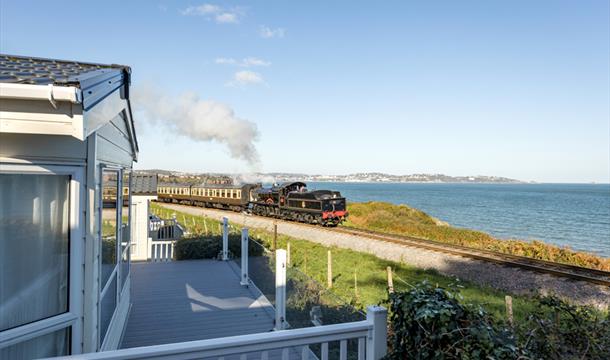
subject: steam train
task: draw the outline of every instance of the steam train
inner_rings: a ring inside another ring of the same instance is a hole
[[[308,191],[305,182],[290,182],[264,189],[261,184],[225,185],[197,185],[162,183],[157,186],[157,196],[159,201],[236,211],[237,212],[247,211],[257,215],[326,226],[336,226],[346,219],[348,215],[345,198],[337,191],[323,190]]]

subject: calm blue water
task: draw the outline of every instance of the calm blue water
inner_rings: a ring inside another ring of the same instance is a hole
[[[562,246],[567,245],[574,249],[592,252],[610,258],[610,185],[606,184],[433,184],[371,183],[308,183],[310,188],[339,190],[350,201],[356,202],[373,201],[382,201],[398,204],[405,204],[423,210],[431,215],[455,226],[485,231],[499,238],[514,238],[528,240],[536,239]]]

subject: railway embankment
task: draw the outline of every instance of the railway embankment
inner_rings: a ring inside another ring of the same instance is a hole
[[[316,243],[373,255],[377,258],[410,265],[422,269],[432,269],[442,274],[512,294],[529,296],[554,294],[578,304],[591,305],[601,309],[608,309],[610,305],[610,287],[540,273],[450,254],[374,239],[360,235],[335,231],[323,227],[309,226],[239,213],[179,205],[161,204],[167,209],[197,216],[203,216],[219,220],[226,216],[233,223],[252,228],[273,231],[275,224],[279,234]]]
[[[367,202],[363,203],[351,203],[348,208],[350,215],[344,226],[357,229],[377,231],[383,233],[431,240],[443,243],[477,249],[489,250],[505,254],[514,255],[605,271],[610,271],[610,259],[601,257],[594,254],[578,251],[565,247],[560,247],[540,241],[527,241],[512,239],[508,240],[498,239],[485,232],[455,227],[436,219],[421,211],[405,205],[398,205],[382,202]]]

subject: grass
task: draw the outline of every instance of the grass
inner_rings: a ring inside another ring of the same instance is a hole
[[[320,284],[326,284],[327,272],[327,251],[332,250],[333,280],[332,292],[347,303],[353,304],[356,308],[363,309],[368,305],[381,303],[387,299],[387,276],[386,267],[391,266],[395,274],[394,285],[396,290],[408,289],[412,284],[425,280],[442,287],[444,287],[456,281],[433,270],[422,270],[409,265],[380,259],[372,255],[351,250],[325,246],[315,243],[278,234],[277,244],[279,248],[286,248],[287,242],[291,243],[291,265]],[[461,282],[463,298],[466,302],[481,305],[499,319],[504,318],[505,310],[504,293],[494,289],[467,282]],[[220,222],[212,219],[169,210],[153,203],[152,210],[163,218],[170,218],[173,214],[186,225],[190,232],[207,235],[217,235],[221,233]],[[516,320],[524,319],[534,308],[535,302],[524,296],[513,296],[513,312]],[[250,235],[267,247],[271,248],[273,233],[258,229],[250,229]],[[273,296],[272,291],[265,289],[268,284],[260,284],[255,278],[255,283],[266,295]],[[273,259],[265,263],[271,266]],[[416,214],[424,219],[427,215]],[[357,291],[355,284],[355,276],[357,276]]]
[[[436,219],[421,211],[404,205],[397,205],[381,202],[367,202],[363,203],[353,203],[348,205],[349,218],[342,226],[408,236],[470,247],[491,250],[511,254],[602,270],[610,271],[610,259],[601,257],[588,253],[575,251],[567,247],[561,247],[544,243],[540,241],[504,240],[497,239],[484,232],[453,227]]]

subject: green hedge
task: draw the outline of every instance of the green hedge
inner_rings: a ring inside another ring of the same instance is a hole
[[[554,297],[537,298],[538,308],[524,321],[511,326],[506,322],[494,320],[482,307],[462,303],[457,287],[448,290],[433,286],[426,282],[421,282],[411,290],[389,294],[390,316],[389,349],[386,359],[600,359],[610,359],[610,321],[607,314],[603,314],[588,307],[571,305]]]
[[[176,260],[207,259],[217,258],[222,249],[222,236],[197,236],[197,237],[178,239],[175,245],[175,256]],[[229,235],[229,250],[230,256],[237,257],[241,257],[241,237],[237,235]],[[251,241],[250,241],[248,250],[249,256],[261,256],[263,253],[263,249],[258,245]]]

